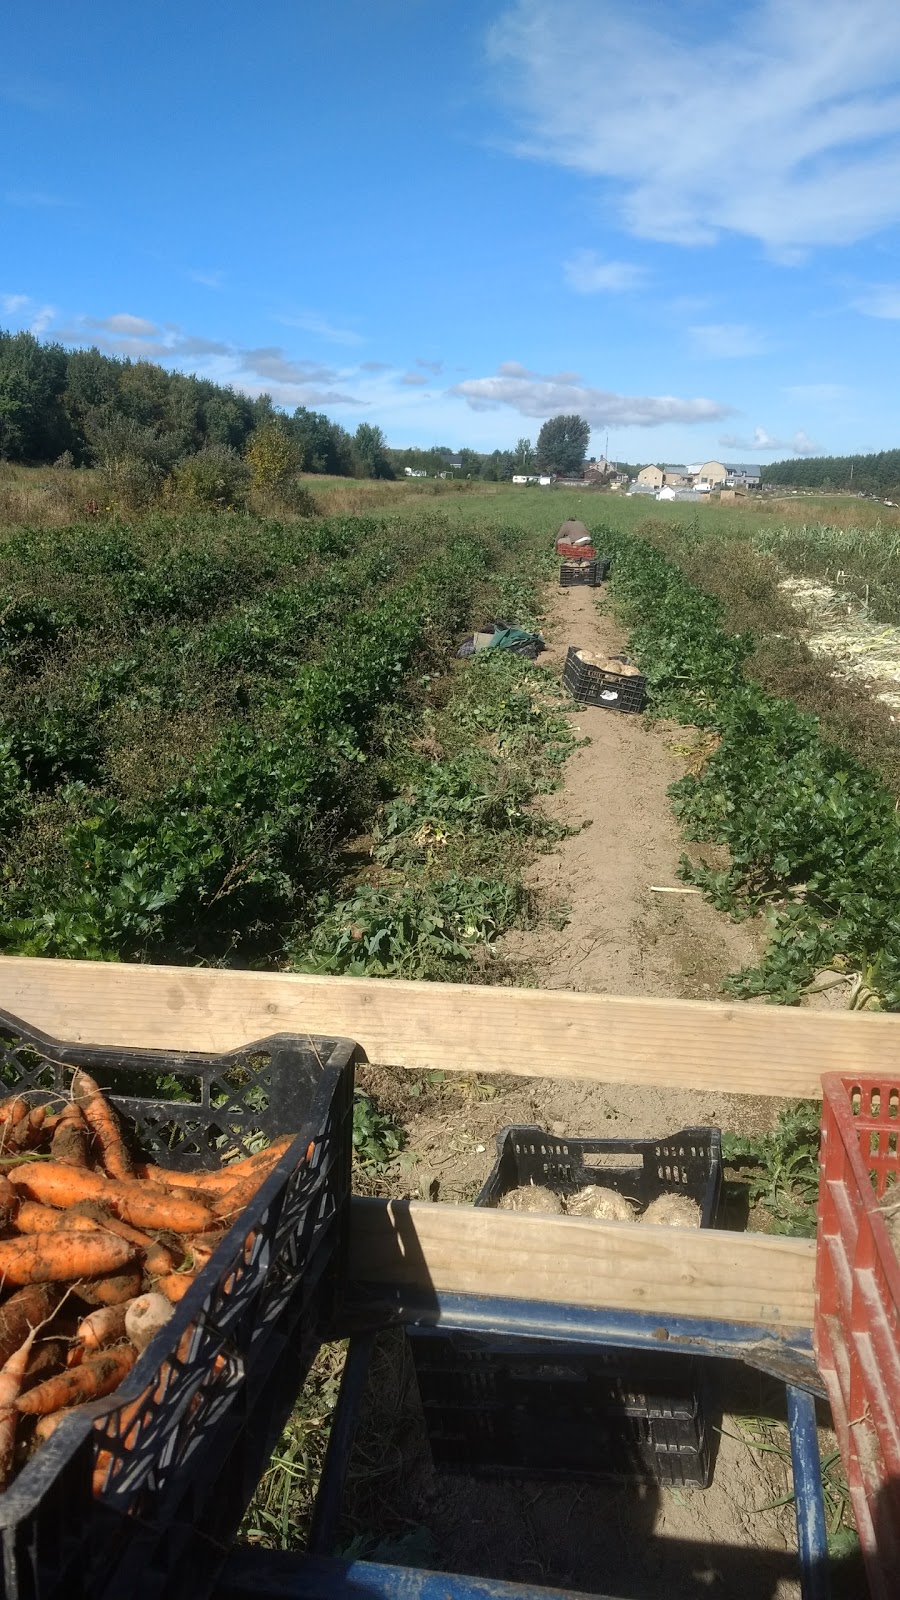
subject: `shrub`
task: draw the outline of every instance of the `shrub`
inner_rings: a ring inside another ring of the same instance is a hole
[[[165,484],[165,500],[185,510],[208,510],[241,509],[245,506],[251,474],[248,464],[231,447],[213,444],[178,462]]]

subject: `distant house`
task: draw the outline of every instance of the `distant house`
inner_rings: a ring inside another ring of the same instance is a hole
[[[662,469],[665,486],[670,488],[687,487],[690,482],[690,471],[687,466],[666,464]]]
[[[649,465],[641,469],[637,476],[637,484],[645,489],[660,489],[664,486],[665,478],[663,469],[656,465]]]
[[[668,486],[663,486],[659,491],[656,497],[659,500],[674,501],[677,497],[675,489]]]
[[[424,469],[419,469],[406,466],[404,470],[405,475],[414,478],[427,478],[427,471]]]
[[[457,455],[444,456],[444,463],[446,468],[452,471],[461,470],[463,465],[462,458]]]
[[[537,484],[541,481],[540,474],[514,474],[512,478],[512,483],[518,485]]]
[[[728,475],[728,469],[725,464],[715,461],[708,461],[701,464],[696,475],[697,487],[707,487],[712,488],[721,486],[725,481]]]
[[[737,464],[726,464],[726,483],[727,487],[746,488],[759,488],[761,480],[761,469],[759,465]]]

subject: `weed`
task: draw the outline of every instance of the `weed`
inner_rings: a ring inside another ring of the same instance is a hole
[[[725,1163],[739,1171],[741,1180],[746,1183],[750,1204],[762,1204],[768,1214],[773,1232],[803,1237],[815,1236],[819,1181],[818,1166],[821,1109],[817,1102],[799,1102],[780,1111],[775,1130],[747,1137],[733,1134],[723,1134],[722,1147]]]
[[[395,1118],[380,1109],[370,1095],[357,1088],[354,1094],[352,1143],[356,1160],[365,1166],[384,1169],[405,1146],[405,1132]]]

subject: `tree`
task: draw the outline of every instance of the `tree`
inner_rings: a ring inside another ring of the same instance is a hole
[[[253,488],[265,493],[276,492],[290,480],[298,469],[298,452],[294,441],[278,422],[273,421],[256,428],[247,447],[246,458],[251,471]]]
[[[372,424],[362,423],[357,428],[353,441],[353,449],[354,463],[359,474],[364,477],[380,479],[393,478],[394,470],[386,452],[386,442],[384,434],[380,428]]]
[[[518,474],[526,474],[533,471],[535,464],[535,451],[530,438],[519,438],[513,453],[513,469]]]
[[[581,473],[590,437],[590,425],[578,415],[562,415],[548,420],[542,427],[538,437],[536,449],[537,464],[545,471],[561,473]]]

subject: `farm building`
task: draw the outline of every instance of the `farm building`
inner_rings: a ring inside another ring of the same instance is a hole
[[[644,488],[661,489],[666,481],[663,469],[656,465],[648,465],[639,472],[636,481],[638,485]]]

